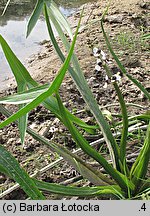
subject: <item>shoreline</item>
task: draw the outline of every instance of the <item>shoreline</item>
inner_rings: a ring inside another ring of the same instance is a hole
[[[49,78],[49,83],[52,79],[50,78],[54,77],[55,73],[60,69],[61,63],[57,56],[57,55],[53,49],[53,47],[49,41],[47,42],[41,41],[41,45],[40,52],[33,54],[26,59],[25,60],[25,66],[32,76],[38,81],[42,83],[45,83],[46,79],[44,78]],[[82,20],[82,26],[85,26],[86,24],[90,25],[90,24],[93,20],[100,19],[100,17],[107,5],[107,1],[101,1],[99,0],[95,2],[90,3],[92,2],[87,3],[79,8],[79,11],[67,18],[73,30],[76,28],[80,16],[80,12],[83,7],[84,7],[84,14]],[[128,1],[115,0],[111,0],[110,8],[108,12],[108,16],[110,16],[109,20],[108,18],[109,27],[114,26],[121,23],[123,19],[122,14],[128,13],[131,17],[130,13],[135,13],[139,10],[139,6],[141,1],[137,0],[133,0],[129,1],[129,4],[127,4]],[[3,81],[3,85],[1,85],[6,87],[4,89],[0,88],[0,92],[3,92],[16,86],[14,77],[12,77],[7,80]],[[79,59],[83,56],[82,51],[80,48],[83,47],[81,35],[83,35],[84,36],[86,31],[88,31],[86,28],[85,31],[81,32],[77,38],[81,41],[77,41],[77,45],[81,51],[77,53],[80,55],[78,55]],[[111,21],[111,14],[113,19],[113,15],[117,17],[121,21],[118,20],[115,24],[113,20]],[[98,28],[98,23],[97,26],[91,27],[94,28]],[[48,70],[50,70],[50,74],[48,77]],[[120,5],[121,3],[122,7],[120,9]],[[86,48],[88,47],[84,47],[87,52]],[[141,2],[145,2],[147,1],[143,1]]]

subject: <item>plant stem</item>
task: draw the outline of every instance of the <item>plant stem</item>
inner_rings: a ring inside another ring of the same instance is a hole
[[[127,142],[128,128],[128,117],[127,112],[126,105],[121,92],[119,88],[117,83],[116,82],[113,84],[118,96],[121,108],[123,121],[123,126],[121,139],[120,146],[120,160],[124,168],[124,165],[126,168],[126,146]]]

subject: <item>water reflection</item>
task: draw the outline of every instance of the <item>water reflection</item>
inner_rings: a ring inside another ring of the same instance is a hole
[[[26,39],[26,34],[25,36],[26,30],[27,22],[30,16],[37,1],[38,0],[11,0],[11,3],[7,9],[7,10],[4,16],[0,16],[0,34],[4,37],[15,53],[19,59],[23,62],[28,57],[32,54],[38,52],[40,49],[39,42],[45,39],[48,39],[48,36],[44,21],[42,20],[42,16],[41,18],[38,22],[34,30],[28,39]],[[55,1],[59,6],[63,13],[67,16],[74,12],[81,5],[91,0],[55,0]],[[0,47],[0,88],[4,87],[5,83],[4,81],[8,78],[12,76],[12,74],[7,64],[2,51]],[[0,14],[2,14],[2,12],[7,2],[7,0],[0,0]]]
[[[35,5],[37,1],[38,0],[25,0],[27,1],[21,0],[11,0],[10,4],[9,5],[5,14],[5,16],[1,17],[0,18],[0,26],[2,26],[7,25],[7,21],[12,20],[18,20],[20,21],[31,14]],[[88,2],[92,0],[69,0],[71,1],[65,0],[55,0],[55,1],[60,8],[65,11],[65,15],[67,16],[71,14],[72,11],[77,8],[83,4],[87,3]],[[8,0],[1,0],[0,3],[0,14],[2,14],[4,8]]]
[[[5,14],[5,15],[0,18],[0,26],[3,26],[8,24],[6,23],[10,20],[20,20],[20,21],[24,19],[24,18],[30,14],[34,7],[36,2],[36,0],[20,1],[16,1],[12,0],[9,5]],[[0,13],[1,15],[6,4],[7,0],[2,0],[0,3]]]

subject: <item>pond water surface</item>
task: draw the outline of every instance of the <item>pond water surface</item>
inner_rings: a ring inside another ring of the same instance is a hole
[[[36,0],[11,0],[11,3],[7,9],[7,10],[4,16],[0,16],[0,33],[5,39],[8,43],[19,59],[24,63],[25,59],[26,59],[33,54],[39,52],[40,48],[39,42],[49,38],[47,32],[45,23],[42,17],[39,20],[30,36],[26,39],[26,29],[27,23],[34,7],[36,3]],[[76,11],[78,10],[79,6],[80,6],[85,3],[90,1],[92,0],[55,0],[63,14],[66,16],[68,16],[72,14]],[[12,77],[13,76],[9,67],[6,61],[3,53],[1,47],[0,48],[0,89],[1,89],[6,86],[5,85],[5,81]],[[8,0],[0,0],[0,14],[2,14],[2,12],[7,1]]]

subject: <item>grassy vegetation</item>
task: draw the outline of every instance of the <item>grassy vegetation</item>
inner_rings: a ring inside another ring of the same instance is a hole
[[[142,29],[140,32],[139,30],[139,35],[138,37],[136,33],[135,35],[132,31],[122,31],[117,34],[114,39],[113,42],[114,43],[119,46],[122,51],[126,52],[128,50],[133,53],[136,52],[141,52],[141,50],[147,50],[148,52],[149,48],[149,42],[148,40],[149,34],[145,34]]]

